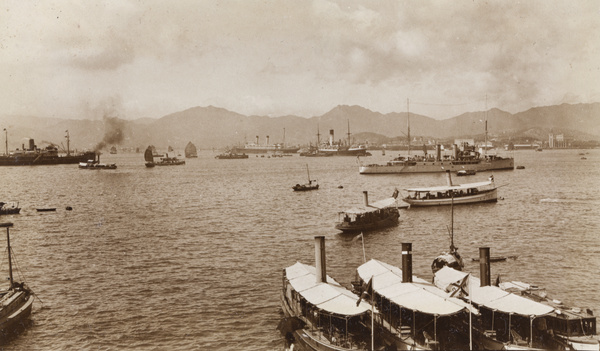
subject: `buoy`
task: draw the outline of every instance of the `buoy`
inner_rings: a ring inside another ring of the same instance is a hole
[[[71,206],[67,206],[66,209],[66,210],[71,211],[73,208]]]
[[[341,185],[339,185],[338,188],[341,189],[344,187]]]

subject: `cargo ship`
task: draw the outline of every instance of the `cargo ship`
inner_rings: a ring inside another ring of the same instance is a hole
[[[67,147],[67,155],[59,155],[58,149],[55,145],[50,145],[42,149],[38,148],[35,144],[34,139],[26,138],[28,142],[22,144],[22,148],[9,153],[7,149],[6,155],[0,155],[0,166],[20,166],[43,165],[70,164],[76,164],[96,159],[96,153],[92,151],[80,153],[71,153]]]
[[[242,153],[251,154],[278,153],[295,153],[301,148],[297,147],[286,147],[285,144],[269,144],[269,136],[266,136],[266,141],[264,145],[259,145],[259,136],[256,136],[256,143],[248,143],[241,147],[232,147],[232,153],[244,154]]]

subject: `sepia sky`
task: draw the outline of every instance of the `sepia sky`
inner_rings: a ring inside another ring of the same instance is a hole
[[[212,105],[247,115],[281,116],[290,114],[307,117],[320,115],[341,104],[357,105],[383,113],[407,111],[406,100],[410,98],[410,112],[441,119],[467,112],[496,107],[514,113],[537,106],[600,101],[600,2],[596,1],[333,1],[328,0],[300,1],[201,1],[12,1],[0,0],[0,113],[68,118],[101,118],[106,115],[128,119],[147,117],[155,118],[192,107]]]

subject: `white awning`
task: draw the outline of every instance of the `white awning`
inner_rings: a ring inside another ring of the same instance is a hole
[[[357,306],[358,296],[343,287],[329,276],[327,276],[327,283],[319,282],[316,281],[316,271],[315,267],[306,265],[298,262],[292,266],[286,268],[286,276],[292,287],[308,302],[312,305],[322,310],[339,315],[346,316],[350,316],[359,315],[371,309],[371,305],[363,301]]]
[[[347,210],[341,212],[343,213],[354,214],[360,214],[369,212],[373,212],[387,207],[395,207],[397,204],[396,198],[391,197],[371,203],[367,206],[357,206]]]
[[[380,295],[401,307],[423,313],[434,315],[451,315],[459,312],[469,307],[465,303],[455,298],[450,298],[448,294],[424,280],[413,276],[413,283],[402,283],[402,270],[398,268],[373,259],[358,267],[357,271],[362,280],[368,282],[373,276],[373,289]]]
[[[486,181],[484,182],[480,182],[464,184],[460,185],[460,184],[449,186],[437,186],[431,187],[413,188],[405,189],[406,191],[411,192],[429,192],[433,193],[440,192],[445,192],[451,190],[464,190],[476,188],[478,189],[483,187],[490,186],[490,188],[494,188],[492,181]]]
[[[510,313],[528,316],[541,316],[552,312],[554,308],[550,306],[507,292],[496,286],[480,286],[480,279],[471,275],[468,279],[467,283],[463,290],[470,295],[472,302],[480,306],[506,313]],[[452,288],[459,285],[467,274],[448,267],[444,267],[436,272],[434,278],[434,284],[439,288],[448,291]],[[469,297],[465,295],[465,300]]]

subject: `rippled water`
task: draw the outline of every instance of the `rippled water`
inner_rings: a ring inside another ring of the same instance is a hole
[[[18,200],[23,208],[20,215],[2,216],[0,221],[12,221],[11,241],[24,277],[40,298],[34,305],[32,325],[6,347],[15,350],[53,350],[60,349],[103,350],[125,349],[132,350],[280,350],[284,346],[276,327],[280,317],[279,298],[282,269],[298,261],[314,265],[314,235],[326,235],[328,273],[347,287],[363,259],[361,242],[352,236],[340,235],[333,227],[338,211],[363,203],[362,190],[367,190],[372,201],[391,196],[394,188],[446,184],[444,174],[404,175],[359,175],[354,157],[315,158],[291,157],[281,158],[251,157],[245,160],[215,160],[212,152],[203,152],[198,159],[188,159],[186,166],[145,168],[142,155],[103,155],[103,161],[118,163],[117,171],[78,170],[74,165],[27,167],[1,167],[2,201]],[[492,255],[518,255],[518,259],[492,265],[492,275],[507,280],[520,280],[547,287],[549,295],[600,312],[600,176],[600,150],[592,150],[583,161],[576,150],[515,151],[516,164],[527,167],[522,170],[493,172],[502,200],[495,204],[455,206],[455,241],[466,258],[478,257],[478,247],[490,246]],[[401,267],[401,242],[413,242],[414,273],[426,279],[431,279],[430,263],[437,254],[448,247],[447,227],[450,223],[450,208],[403,209],[398,227],[364,235],[366,255]],[[317,191],[295,194],[290,187],[306,180],[305,163],[322,187]],[[458,183],[487,179],[489,171],[470,177],[453,179]],[[57,212],[37,213],[36,207],[57,207]],[[375,151],[370,163],[389,159]],[[467,261],[467,269],[478,273],[478,264]],[[1,272],[6,275],[6,257]]]

